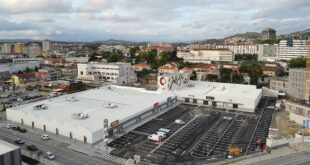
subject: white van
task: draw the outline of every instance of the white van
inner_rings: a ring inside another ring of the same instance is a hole
[[[162,139],[163,138],[159,135],[155,134],[152,134],[148,136],[148,139],[153,141],[160,142]]]

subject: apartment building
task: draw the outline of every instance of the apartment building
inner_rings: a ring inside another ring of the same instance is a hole
[[[306,57],[307,55],[308,49],[307,44],[307,40],[281,40],[279,44],[279,52],[278,59],[281,60],[289,60],[295,58],[302,57]]]
[[[49,40],[47,39],[46,39],[42,41],[42,49],[43,53],[46,53],[50,51],[51,49],[51,45]]]
[[[8,43],[5,43],[2,45],[2,49],[3,53],[13,53],[12,46],[12,45]]]
[[[227,49],[231,50],[234,55],[239,54],[257,54],[258,52],[258,45],[251,43],[194,43],[189,46],[190,50],[197,49]]]
[[[272,44],[274,45],[268,44],[260,44],[262,45],[258,45],[258,61],[276,61],[278,57],[278,51],[279,45],[277,44]]]
[[[14,52],[17,53],[22,53],[22,48],[23,44],[21,43],[15,43],[14,46]]]
[[[190,52],[186,53],[181,53],[183,54],[178,53],[177,56],[179,58],[183,58],[184,62],[197,63],[209,63],[209,64],[213,61],[218,62],[222,62],[226,61],[230,62],[234,60],[234,56],[231,50],[225,49],[215,49],[213,50],[190,50]]]
[[[277,91],[282,91],[287,92],[289,88],[289,84],[288,77],[273,77],[275,78],[271,78],[270,81],[270,89]]]
[[[290,69],[289,72],[289,83],[288,94],[293,97],[296,98],[300,99],[304,99],[305,97],[305,86],[306,74],[306,70],[303,68],[296,69],[298,68],[294,69]]]
[[[116,84],[124,84],[136,82],[137,78],[137,76],[134,69],[133,68],[130,63],[127,63],[117,62],[115,63],[79,63],[78,66],[78,79],[90,80],[94,81],[105,82],[110,82]]]
[[[303,100],[300,100],[296,101],[286,101],[285,104],[285,110],[289,112],[290,112],[290,120],[292,120],[296,122],[297,123],[302,125],[304,120],[310,120],[310,104],[307,102]]]
[[[0,140],[0,164],[3,165],[20,165],[24,164],[22,163],[21,152],[21,148],[17,146],[7,142],[3,140]]]

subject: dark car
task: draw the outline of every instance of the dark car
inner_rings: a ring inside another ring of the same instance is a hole
[[[24,128],[20,128],[19,132],[24,133],[28,131]]]
[[[19,126],[13,126],[12,129],[18,131],[21,129]]]
[[[37,151],[39,149],[34,145],[29,145],[28,144],[27,149],[33,151]]]
[[[20,144],[21,145],[25,143],[25,141],[21,139],[17,139],[14,141],[16,144]]]

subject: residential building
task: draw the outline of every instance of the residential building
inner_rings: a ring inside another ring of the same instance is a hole
[[[170,66],[164,65],[165,66],[160,66],[158,69],[158,73],[161,74],[169,74],[178,72],[178,68],[174,66]]]
[[[67,76],[72,78],[76,78],[78,76],[78,72],[77,65],[71,65],[73,66],[68,66],[61,68],[61,73],[63,76]]]
[[[27,46],[22,46],[22,54],[30,55],[29,54],[29,47]]]
[[[258,47],[258,61],[275,61],[278,59],[278,55],[279,51],[278,53],[279,45],[277,44],[272,44],[274,45],[268,44],[260,44]]]
[[[147,43],[147,47],[159,46],[160,47],[172,47],[172,45],[168,42],[160,42],[156,43]]]
[[[3,53],[13,53],[12,46],[10,43],[5,43],[2,45],[2,49]]]
[[[306,70],[304,68],[296,69],[291,68],[290,70],[289,68],[289,84],[288,91],[287,91],[290,96],[294,98],[300,99],[304,99],[305,97],[305,90],[306,74]]]
[[[271,77],[276,77],[278,74],[279,73],[285,70],[284,69],[283,67],[278,67],[266,66],[262,66],[261,68],[263,72],[263,74],[267,75]]]
[[[32,45],[31,43],[31,47],[30,45],[28,52],[29,50],[28,54],[29,53],[28,55],[31,57],[35,57],[43,55],[42,54],[40,46],[37,44],[33,43]]]
[[[21,148],[17,146],[7,142],[3,140],[0,140],[0,164],[3,165],[22,165],[21,150]]]
[[[271,78],[270,81],[270,89],[277,91],[284,91],[282,92],[287,93],[289,89],[289,81],[288,79],[290,78],[286,77],[273,77],[275,78]]]
[[[146,51],[157,50],[157,55],[161,54],[160,53],[165,51],[166,52],[173,52],[174,51],[174,47],[172,46],[162,47],[164,46],[153,46],[149,47],[146,47],[145,49]]]
[[[289,60],[295,58],[302,57],[306,57],[308,52],[307,41],[308,40],[281,40],[279,44],[279,50],[278,59],[281,60]]]
[[[209,50],[216,49],[227,49],[231,50],[234,55],[239,54],[257,54],[258,49],[258,45],[251,43],[192,43],[194,44],[190,44],[189,48],[190,50],[199,49],[205,49]]]
[[[275,30],[271,28],[267,28],[265,29],[261,32],[262,38],[263,40],[272,39],[276,39],[276,30]]]
[[[142,71],[143,69],[147,70],[151,70],[151,66],[147,64],[134,64],[133,67],[135,70],[136,71]]]
[[[82,63],[77,64],[78,66],[78,79],[90,80],[94,81],[105,82],[105,81],[117,84],[124,84],[133,83],[137,81],[137,76],[134,69],[133,68],[130,63],[127,63],[118,62],[114,63],[90,63],[86,64]]]
[[[18,63],[33,62],[40,62],[38,63],[43,64],[44,61],[43,58],[15,58],[14,60],[13,58],[13,63]]]
[[[198,69],[196,72],[196,76],[198,81],[205,81],[207,79],[208,75],[217,75],[215,76],[219,77],[219,73],[220,73],[218,69],[214,68],[210,68],[208,69]]]
[[[22,48],[23,44],[21,43],[15,43],[14,46],[14,52],[17,53],[21,54],[22,52]]]
[[[43,72],[48,73],[49,77],[48,80],[53,81],[58,79],[58,72],[54,69],[48,68],[44,68],[46,69],[39,69],[38,72]]]
[[[285,110],[289,112],[290,112],[290,120],[294,121],[299,124],[302,125],[304,120],[310,120],[310,104],[307,102],[303,100],[297,100],[295,101],[286,101],[285,104]]]
[[[191,50],[189,53],[185,54],[177,54],[177,57],[182,58],[183,58],[184,62],[197,63],[209,63],[209,65],[212,61],[217,62],[222,62],[227,61],[225,62],[230,62],[234,60],[234,56],[231,50],[225,49],[217,49],[213,50]]]
[[[178,71],[182,74],[186,73],[190,75],[192,74],[192,69],[187,67],[185,67],[181,69]]]
[[[23,87],[27,86],[34,85],[38,82],[37,81],[35,77],[35,73],[31,72],[33,73],[20,74],[16,74],[11,77],[11,81],[12,85],[17,86]]]
[[[43,53],[48,53],[51,49],[51,45],[49,40],[47,39],[46,39],[42,41],[42,49]]]

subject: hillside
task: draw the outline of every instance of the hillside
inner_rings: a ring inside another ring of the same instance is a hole
[[[307,40],[310,36],[310,29],[306,29],[308,30],[294,32],[289,34],[279,35],[278,38],[287,39],[305,39]]]

